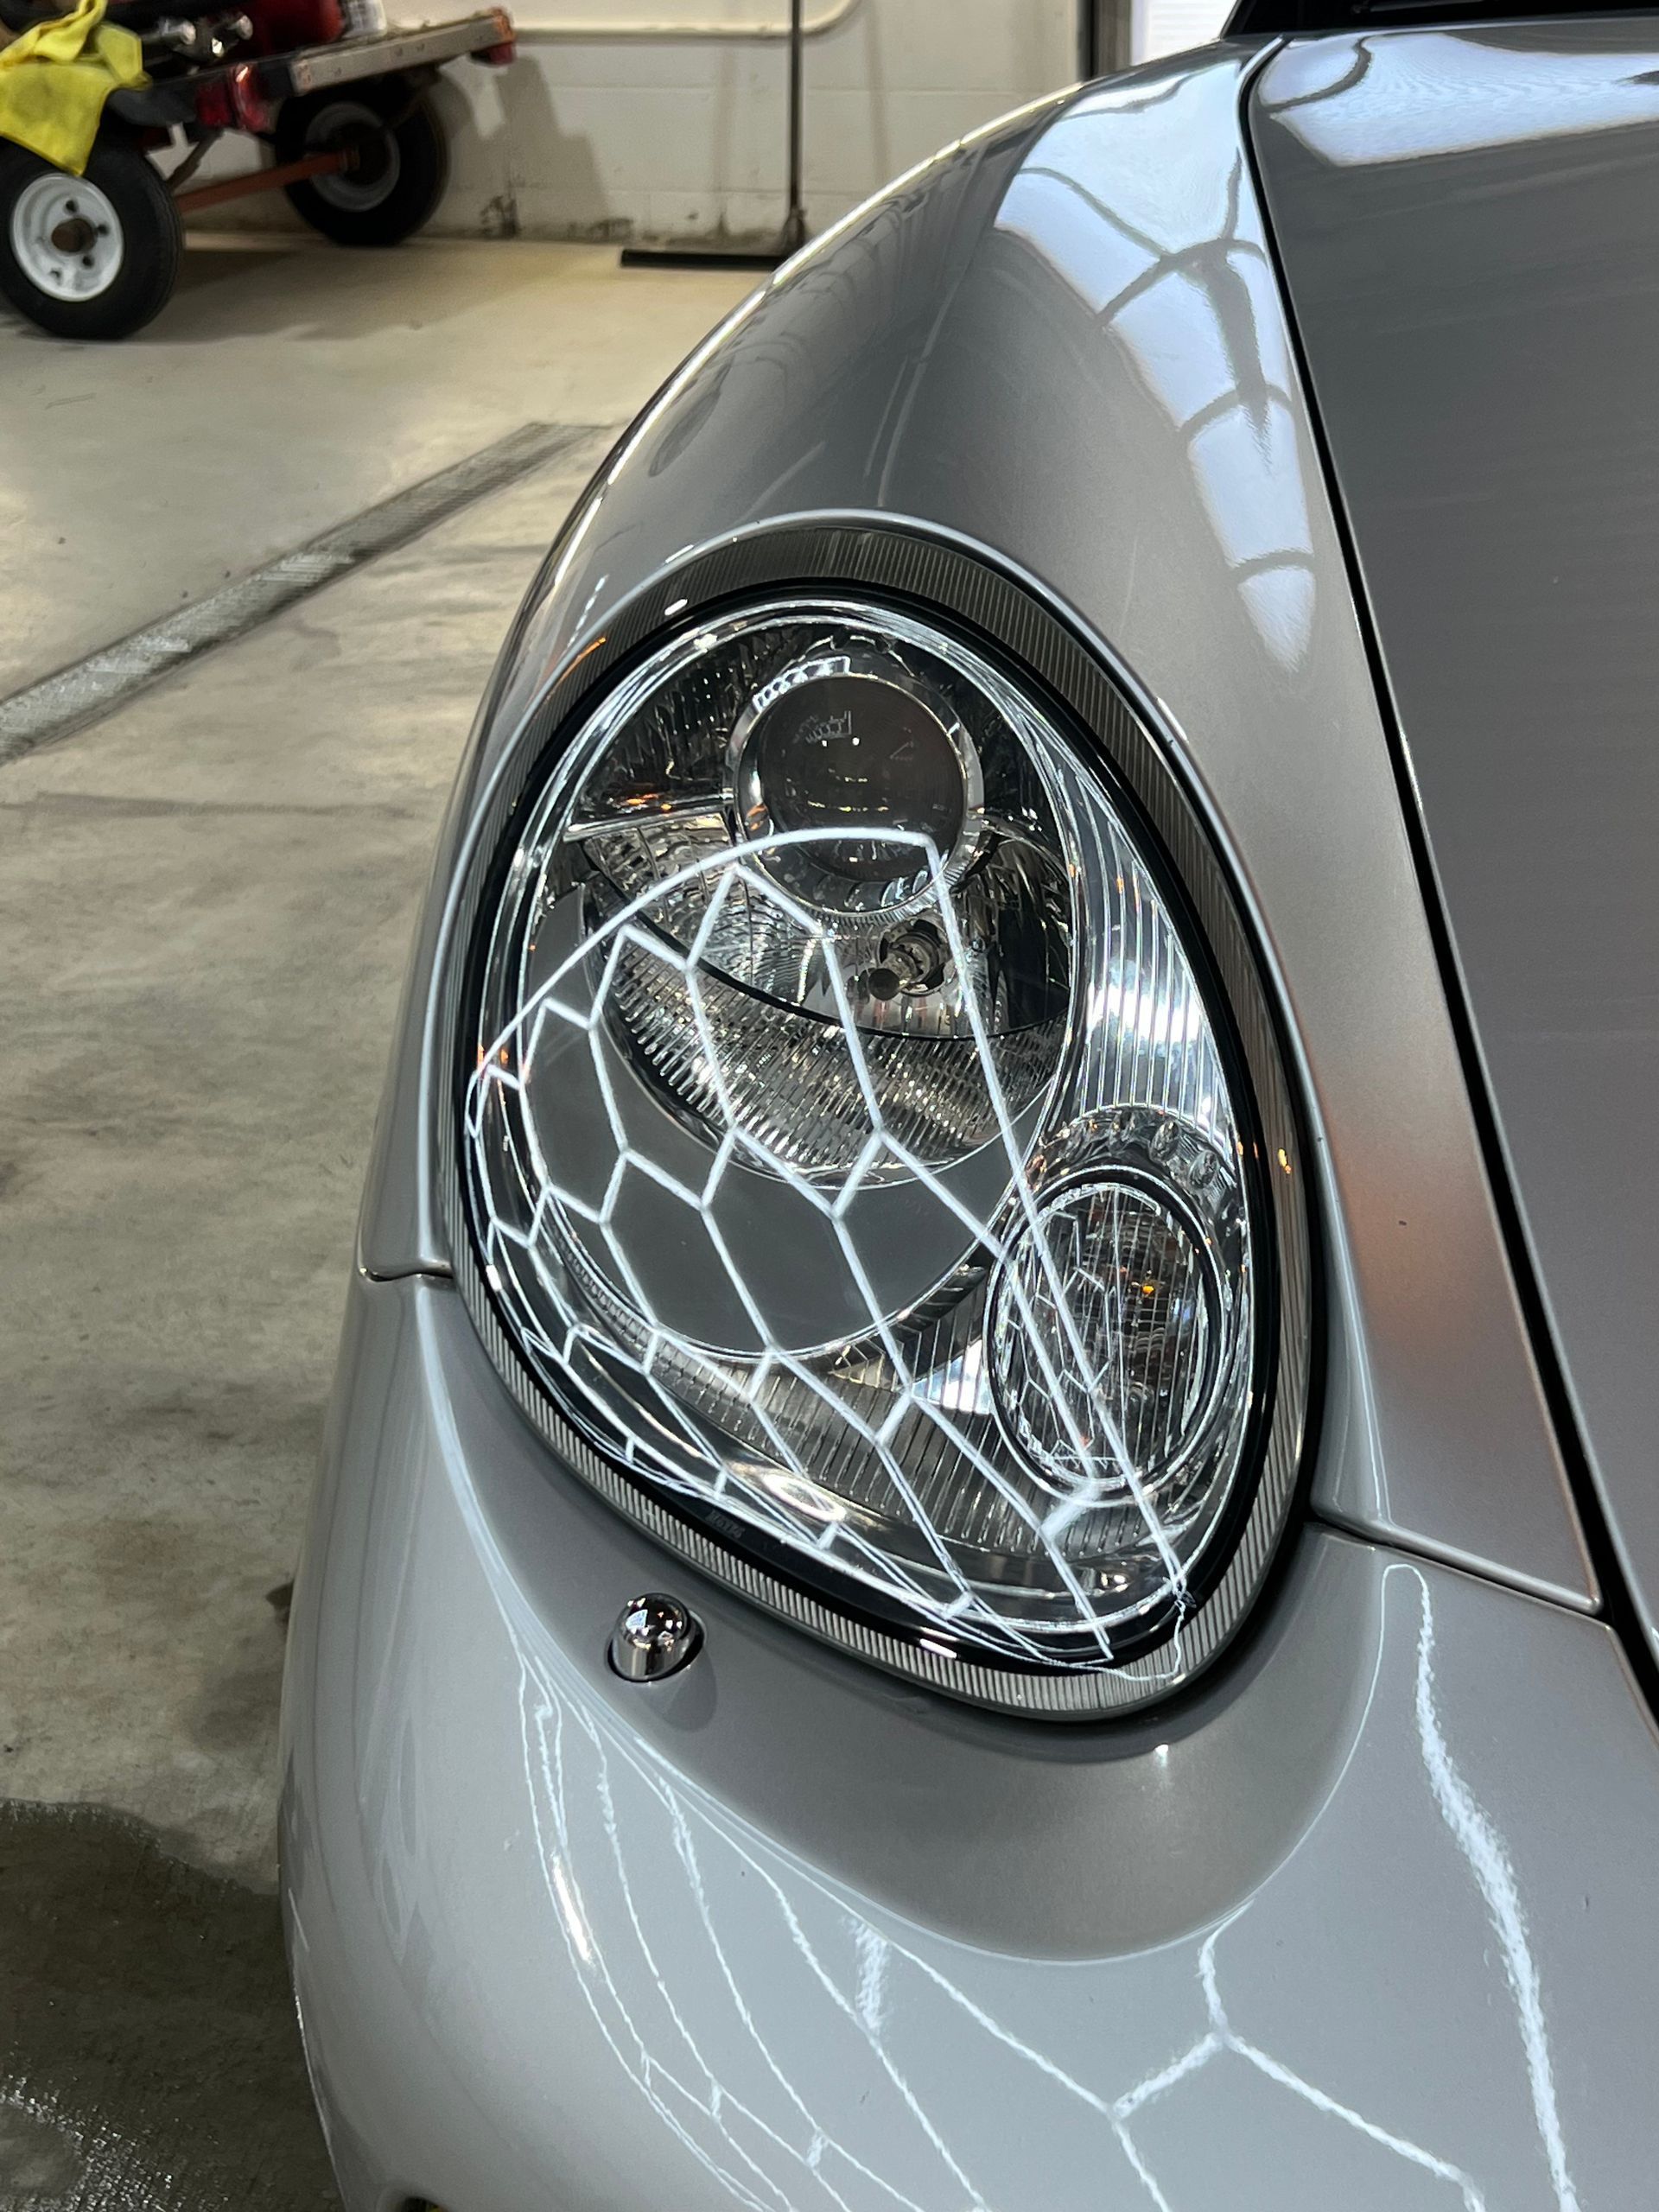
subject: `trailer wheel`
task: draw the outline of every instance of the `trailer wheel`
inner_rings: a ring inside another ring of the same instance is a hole
[[[419,229],[435,210],[448,180],[449,154],[442,127],[428,98],[397,79],[385,79],[302,96],[284,102],[276,119],[276,149],[279,163],[337,150],[348,154],[347,167],[286,188],[289,199],[305,222],[338,243],[357,246],[384,246],[398,243]]]
[[[100,143],[94,147],[84,176],[79,178],[9,143],[0,143],[0,291],[22,315],[54,335],[104,341],[125,337],[150,321],[168,301],[176,279],[181,247],[179,215],[162,181],[143,154],[131,146]]]

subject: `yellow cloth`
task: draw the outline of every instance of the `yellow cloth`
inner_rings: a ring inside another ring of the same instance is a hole
[[[105,0],[81,0],[69,15],[30,27],[0,50],[0,134],[68,172],[83,175],[96,136],[106,97],[115,87],[134,88],[147,83],[140,40],[134,33],[105,22]]]

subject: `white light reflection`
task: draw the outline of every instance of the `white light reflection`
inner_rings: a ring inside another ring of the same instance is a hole
[[[534,1831],[550,1896],[590,2012],[607,2044],[664,2124],[737,2203],[754,2212],[798,2212],[799,2200],[764,2168],[755,2152],[763,2148],[842,2212],[851,2212],[845,2187],[862,2183],[861,2202],[899,2206],[902,2212],[931,2212],[931,2208],[872,2170],[815,2116],[811,2103],[779,2063],[750,2009],[717,1929],[698,1847],[725,1847],[760,1878],[817,1987],[852,2021],[940,2162],[976,2212],[990,2212],[934,2129],[918,2100],[880,2050],[887,1945],[868,1923],[850,1923],[858,1964],[855,1997],[841,1991],[770,1872],[737,1839],[696,1815],[664,1773],[617,1738],[603,1739],[592,1715],[563,1699],[521,1645],[520,1719]],[[626,1787],[643,1789],[659,1816],[649,1825],[657,1845],[665,1815],[686,1889],[669,1900],[672,1910],[690,1907],[679,1936],[700,1929],[710,1957],[694,1986],[723,1987],[753,2056],[782,2094],[796,2125],[787,2133],[716,2076],[658,1961],[641,1919],[614,1800],[612,1760],[620,1761]],[[571,1732],[585,1754],[575,1803],[598,1802],[634,1959],[645,1970],[645,1989],[664,2006],[674,2033],[665,2050],[642,2033],[610,1966],[611,1945],[580,1949],[560,1901],[556,1876],[573,1847],[573,1801],[565,1777]]]
[[[552,1891],[561,1922],[579,1958],[584,1965],[591,1966],[594,1962],[593,1946],[567,1872],[563,1864],[556,1858],[548,1866]]]
[[[1336,164],[1369,167],[1643,125],[1659,119],[1659,85],[1650,50],[1569,53],[1549,42],[1529,49],[1494,36],[1420,30],[1412,35],[1325,41],[1309,61],[1297,50],[1270,71],[1262,109],[1323,159]]]
[[[1168,1955],[1176,1991],[1186,1974],[1198,2012],[1192,2040],[1121,2089],[1092,2076],[1114,2054],[1091,2003],[1069,2019],[1092,2024],[1070,2066],[986,2006],[944,1945],[876,1923],[841,1891],[691,1787],[583,1694],[563,1690],[526,1638],[518,1636],[520,1730],[534,1834],[556,1928],[598,2033],[655,2115],[734,2204],[760,2212],[895,2211],[1020,2212],[997,2171],[999,2127],[972,2119],[999,2067],[1007,2087],[997,2107],[1023,2126],[1058,2126],[1032,2098],[1039,2079],[1100,2141],[1071,2143],[1065,2171],[1081,2155],[1100,2177],[1103,2204],[1183,2212],[1188,2202],[1150,2145],[1153,2108],[1197,2084],[1217,2062],[1248,2067],[1261,2082],[1445,2189],[1464,2212],[1496,2212],[1497,2203],[1466,2164],[1371,2115],[1262,2045],[1236,2024],[1224,1991],[1229,1933],[1243,1926],[1250,1906]],[[1416,1630],[1393,1641],[1396,1701],[1414,1720],[1427,1789],[1418,1837],[1448,1832],[1472,1878],[1500,1944],[1557,2212],[1577,2212],[1545,2031],[1543,1997],[1515,1873],[1497,1830],[1454,1759],[1435,1699],[1433,1620],[1427,1579],[1405,1567],[1422,1593]],[[1046,2208],[1054,2167],[1028,2159],[1032,2208]],[[1054,1967],[1056,1977],[1130,1975],[1135,1961]],[[1278,2129],[1251,2145],[1269,2163],[1282,2149]],[[1183,2113],[1180,2140],[1205,2122]],[[954,2087],[979,2083],[964,2105]]]
[[[1538,1971],[1532,1954],[1513,1867],[1495,1827],[1475,1798],[1450,1752],[1433,1695],[1434,1632],[1431,1595],[1427,1580],[1415,1568],[1396,1568],[1416,1580],[1421,1595],[1413,1705],[1420,1748],[1437,1808],[1474,1876],[1501,1946],[1525,2057],[1534,2113],[1559,2212],[1580,2212],[1569,2171],[1550,2057]],[[1469,2212],[1483,2212],[1487,2200],[1467,2171],[1385,2129],[1321,2090],[1236,2033],[1228,2020],[1218,1987],[1215,1948],[1228,1923],[1208,1936],[1198,1956],[1210,2029],[1185,2054],[1122,2097],[1113,2110],[1120,2124],[1225,2050],[1233,2052],[1274,2082],[1407,2160],[1457,2185]],[[1137,2166],[1161,2210],[1166,2202],[1137,2155]]]
[[[1065,1378],[1093,1374],[1081,1313],[1027,1171],[1027,1142],[1005,1094],[982,1010],[970,995],[963,1010],[1006,1176],[994,1218],[975,1210],[887,1118],[839,966],[828,974],[849,1065],[855,1071],[868,1141],[839,1179],[811,1177],[743,1119],[734,1102],[731,1062],[705,1005],[705,949],[728,909],[785,915],[809,944],[820,925],[764,868],[766,855],[811,844],[823,833],[804,829],[719,848],[658,880],[575,944],[528,995],[483,1052],[467,1094],[466,1132],[478,1158],[499,1102],[518,1098],[563,1049],[585,1058],[614,1166],[601,1190],[531,1147],[524,1176],[505,1184],[505,1208],[487,1177],[475,1180],[486,1265],[511,1281],[522,1267],[545,1293],[546,1306],[521,1302],[525,1341],[582,1388],[593,1388],[580,1353],[598,1332],[563,1289],[567,1218],[595,1228],[632,1309],[634,1334],[604,1338],[604,1357],[649,1386],[640,1397],[670,1442],[652,1475],[657,1485],[721,1506],[790,1542],[803,1534],[849,1573],[900,1594],[922,1621],[1042,1660],[1043,1629],[993,1607],[928,1513],[894,1442],[901,1421],[918,1414],[1012,1514],[1070,1607],[1063,1618],[1110,1661],[1111,1626],[1064,1540],[1073,1520],[1121,1492],[1178,1604],[1186,1594],[1186,1567],[1109,1405],[1096,1403],[1091,1433],[1080,1427],[1080,1393]],[[1025,1487],[957,1417],[989,1399],[983,1356],[920,1373],[872,1278],[851,1205],[868,1169],[885,1158],[990,1261],[1006,1264],[1015,1236],[1029,1240],[1048,1299],[1041,1309],[1018,1269],[1007,1277],[1033,1379],[1052,1395],[1077,1472],[1056,1516],[1043,1486]],[[1089,1033],[1087,1096],[1156,1104],[1230,1141],[1231,1116],[1202,1002],[1153,891],[1113,824],[1078,810],[1079,830],[1100,847],[1090,882],[1126,886],[1123,923],[1090,918],[1091,940],[1109,948],[1109,1018]],[[732,1164],[753,1158],[827,1225],[889,1377],[890,1408],[877,1429],[779,1332],[728,1238],[715,1205]],[[718,1375],[713,1357],[647,1288],[648,1252],[630,1243],[619,1205],[629,1175],[652,1183],[692,1212],[758,1345],[745,1404],[776,1466],[728,1462],[656,1371],[665,1355],[677,1374]],[[625,951],[683,981],[723,1130],[698,1186],[679,1179],[637,1141],[610,1077],[607,1012]],[[818,1483],[766,1396],[779,1374],[798,1383],[883,1472],[928,1554],[924,1577]],[[913,833],[873,827],[871,839],[924,855],[943,932],[958,972],[969,969],[964,921],[938,849]],[[653,910],[690,885],[707,893],[704,912],[683,952],[645,926]],[[1152,1663],[1179,1672],[1186,1661],[1179,1627]],[[563,1340],[537,1335],[543,1313],[557,1316]],[[926,1647],[956,1660],[955,1642]]]
[[[1236,132],[1234,76],[1210,66],[1145,90],[1128,84],[1077,105],[1039,141],[1005,193],[996,226],[1029,245],[1104,325],[1142,385],[1179,435],[1198,497],[1254,629],[1274,659],[1291,670],[1305,659],[1312,633],[1316,586],[1296,399],[1283,314],[1241,149],[1217,183],[1213,168],[1192,159],[1192,144],[1212,143],[1217,129]],[[1132,126],[1121,158],[1111,124],[1121,114]],[[1171,133],[1167,159],[1156,125]]]
[[[1457,2187],[1467,2212],[1485,2212],[1486,2200],[1471,2178],[1459,2167],[1382,2126],[1309,2082],[1238,2034],[1229,2022],[1219,1992],[1215,1951],[1223,1928],[1208,1936],[1199,1953],[1198,1967],[1210,2030],[1180,2058],[1119,2099],[1113,2113],[1128,2145],[1128,2123],[1135,2113],[1224,2053],[1231,2053],[1325,2116],[1339,2121],[1389,2152]],[[1170,2212],[1169,2202],[1138,2152],[1130,2153],[1160,2212]]]
[[[1432,1605],[1427,1582],[1418,1575],[1423,1591],[1416,1676],[1415,1714],[1421,1751],[1437,1804],[1479,1888],[1503,1951],[1506,1974],[1515,1999],[1536,2124],[1549,2169],[1560,2212],[1579,2212],[1579,2202],[1567,2168],[1536,1966],[1532,1955],[1513,1867],[1493,1825],[1477,1802],[1451,1757],[1433,1694],[1434,1638]]]

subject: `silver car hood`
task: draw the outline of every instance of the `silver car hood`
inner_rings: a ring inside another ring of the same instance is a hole
[[[1659,1630],[1659,1170],[1653,1141],[1659,1085],[1659,45],[1646,18],[1325,39],[1282,50],[1255,82],[1250,122],[1267,205],[1370,609],[1497,1128],[1565,1382],[1565,1395],[1650,1637]]]

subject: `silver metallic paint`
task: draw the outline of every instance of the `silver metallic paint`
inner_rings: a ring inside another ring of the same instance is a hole
[[[697,1587],[707,1648],[683,1673],[651,1689],[617,1681],[604,1655],[618,1604],[662,1572],[661,1554],[546,1460],[510,1404],[448,1285],[358,1281],[351,1298],[343,1379],[291,1634],[284,1858],[296,1987],[350,2212],[420,2193],[470,2212],[603,2212],[664,2202],[696,2212],[1107,2207],[1278,2212],[1635,2206],[1651,2166],[1650,1998],[1659,1965],[1649,1871],[1659,1843],[1659,1760],[1611,1636],[1566,1610],[1313,1529],[1264,1636],[1240,1674],[1161,1726],[1057,1732],[944,1706],[796,1637],[711,1585]]]
[[[1659,1173],[1653,1147],[1659,1075],[1659,624],[1654,618],[1659,565],[1659,48],[1648,16],[1332,39],[1274,58],[1254,95],[1254,129],[1296,312],[1355,538],[1516,1193],[1592,1471],[1655,1649],[1659,1649]]]
[[[1611,1637],[1573,1611],[1590,1587],[1497,1237],[1366,668],[1238,142],[1238,54],[1149,72],[979,140],[781,277],[668,391],[607,472],[539,594],[457,792],[414,969],[363,1227],[359,1277],[294,1621],[285,1721],[284,1866],[296,1986],[349,2212],[427,2194],[464,2212],[621,2212],[635,2205],[1055,2212],[1071,2203],[1243,2212],[1636,2205],[1649,2189],[1659,1759]],[[1032,578],[1154,696],[1255,918],[1309,1094],[1331,1236],[1332,1364],[1315,1492],[1324,1512],[1552,1592],[1556,1605],[1311,1527],[1252,1643],[1181,1707],[1128,1724],[1061,1732],[953,1707],[809,1643],[709,1584],[686,1588],[708,1635],[696,1663],[651,1688],[617,1681],[604,1644],[624,1600],[685,1575],[558,1466],[510,1402],[450,1285],[435,1195],[429,1037],[450,884],[483,792],[545,677],[682,549],[800,513],[893,513],[983,546]]]
[[[702,546],[799,516],[887,514],[977,547],[1020,574],[1131,671],[1182,743],[1181,765],[1231,859],[1287,1010],[1313,1116],[1332,1242],[1332,1424],[1355,1432],[1362,1449],[1322,1454],[1316,1495],[1331,1516],[1583,1604],[1593,1589],[1498,1236],[1367,669],[1241,143],[1238,105],[1248,56],[1225,51],[1138,73],[981,135],[816,247],[750,300],[670,385],[615,453],[544,575],[461,775],[419,938],[365,1205],[360,1254],[372,1274],[448,1268],[434,1125],[437,988],[459,855],[512,738],[558,670],[595,638],[622,597]]]

